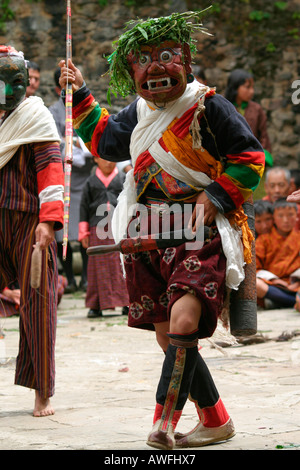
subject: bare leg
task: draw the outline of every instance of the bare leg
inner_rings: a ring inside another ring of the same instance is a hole
[[[171,311],[170,332],[180,334],[188,334],[198,329],[198,326],[201,315],[201,304],[199,300],[192,294],[188,293],[177,300],[173,305]]]
[[[50,399],[48,398],[45,399],[41,397],[38,391],[36,389],[35,394],[35,404],[33,414],[33,416],[37,417],[41,417],[53,415],[55,412],[53,408],[50,403]]]
[[[257,297],[260,298],[264,298],[268,290],[268,284],[267,284],[261,279],[257,279],[256,281]]]
[[[169,336],[168,338],[167,334],[169,331],[170,326],[168,321],[164,322],[154,324],[156,335],[156,339],[158,344],[162,349],[165,353],[167,349],[169,344]]]

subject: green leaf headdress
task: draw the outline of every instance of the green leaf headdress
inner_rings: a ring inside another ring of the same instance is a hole
[[[132,20],[126,24],[125,32],[121,35],[119,39],[113,42],[115,50],[108,58],[110,80],[108,94],[108,101],[110,104],[110,91],[116,96],[118,95],[125,97],[131,94],[135,94],[135,87],[134,82],[129,73],[130,66],[126,60],[130,52],[138,54],[142,46],[146,44],[158,44],[167,40],[173,40],[182,44],[186,43],[190,46],[191,54],[194,55],[196,51],[195,40],[191,37],[193,33],[197,31],[208,34],[201,22],[201,15],[208,10],[208,8],[202,11],[179,13],[174,13],[169,16],[157,18],[150,18],[145,21],[140,19],[136,21]]]

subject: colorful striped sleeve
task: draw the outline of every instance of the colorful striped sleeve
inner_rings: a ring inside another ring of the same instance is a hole
[[[99,104],[95,101],[93,96],[89,93],[88,94],[86,86],[82,93],[76,94],[73,95],[78,99],[74,101],[73,112],[73,127],[76,132],[82,139],[89,151],[95,156],[99,156],[97,147],[98,139],[100,139],[107,122],[108,113],[105,108],[100,108]],[[81,101],[78,100],[81,96]]]
[[[63,227],[63,204],[64,182],[64,177],[62,161],[61,159],[59,143],[55,142],[34,143],[34,151],[37,177],[39,204],[39,221],[44,222],[55,221],[54,228],[57,231]]]
[[[215,96],[206,101],[207,108],[205,113],[210,129],[214,135],[217,147],[224,160],[224,172],[210,185],[206,189],[206,193],[222,212],[226,213],[238,207],[249,198],[259,183],[264,171],[265,157],[263,148],[255,137],[244,119],[229,102],[219,95]]]
[[[106,109],[101,107],[95,100],[88,88],[84,86],[74,94],[73,103],[73,126],[76,132],[82,139],[87,147],[93,155],[104,158],[111,161],[119,161],[130,160],[129,148],[131,133],[137,122],[136,113],[136,104],[132,103],[115,115],[110,115]]]

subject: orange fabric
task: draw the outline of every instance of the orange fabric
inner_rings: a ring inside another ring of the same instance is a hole
[[[229,221],[232,226],[237,225],[242,231],[242,236],[244,251],[244,259],[247,264],[250,264],[252,260],[252,243],[254,239],[254,236],[247,222],[247,216],[244,211],[241,205],[239,208],[226,215]]]
[[[163,135],[163,140],[167,148],[180,163],[193,170],[202,172],[208,175],[213,180],[220,176],[223,170],[222,164],[211,156],[207,150],[194,149],[192,145],[192,137],[189,133],[183,138],[179,138],[172,132],[172,128],[179,119],[175,119],[170,125]]]
[[[256,240],[256,266],[257,270],[263,269],[271,272],[284,281],[288,281],[291,274],[296,270],[300,268],[300,239],[299,234],[295,229],[286,237],[281,236],[274,226],[269,234],[260,235]]]

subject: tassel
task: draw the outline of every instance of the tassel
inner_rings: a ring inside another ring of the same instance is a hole
[[[206,96],[210,91],[210,87],[204,87],[206,88],[200,90],[201,94],[201,95],[198,101],[198,105],[196,109],[194,114],[193,119],[189,128],[192,137],[193,147],[195,149],[201,149],[203,152],[202,142],[202,138],[200,132],[200,128],[199,119],[204,112],[206,108],[205,109],[204,103]]]

